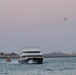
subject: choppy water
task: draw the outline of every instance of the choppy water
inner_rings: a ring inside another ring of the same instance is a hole
[[[43,64],[20,64],[18,63],[18,59],[10,59],[13,61],[8,63],[9,62],[5,62],[5,59],[0,59],[0,75],[76,75],[76,57],[67,57],[65,58],[44,58],[44,60]]]

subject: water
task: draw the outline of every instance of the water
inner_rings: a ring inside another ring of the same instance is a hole
[[[44,60],[43,64],[20,64],[18,63],[18,59],[12,59],[11,58],[12,62],[5,62],[5,59],[0,59],[0,75],[76,75],[76,57],[65,57],[67,58],[63,57],[65,58],[44,58]]]

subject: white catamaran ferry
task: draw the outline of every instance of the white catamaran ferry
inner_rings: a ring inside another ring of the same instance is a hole
[[[24,63],[28,63],[41,64],[43,63],[43,58],[41,53],[39,49],[40,48],[35,48],[31,47],[33,48],[27,48],[23,49],[23,50],[20,55],[19,63],[24,64]]]

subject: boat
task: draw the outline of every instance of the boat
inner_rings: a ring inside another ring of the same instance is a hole
[[[39,48],[35,48],[33,47],[31,48],[27,48],[23,49],[20,55],[19,62],[19,63],[23,64],[27,63],[38,64],[42,64],[43,62],[43,57],[41,52]]]
[[[11,62],[9,55],[6,60],[6,62]]]

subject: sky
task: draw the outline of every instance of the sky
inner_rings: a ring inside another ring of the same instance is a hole
[[[76,52],[76,0],[0,0],[0,52],[11,53],[11,52],[20,53],[22,49],[29,46],[29,47],[31,46],[35,47],[39,47],[42,53],[48,53],[56,51],[57,52],[71,53],[73,52],[71,51]],[[65,20],[66,19],[68,20]]]

